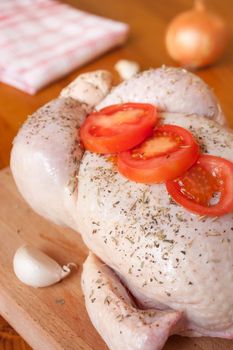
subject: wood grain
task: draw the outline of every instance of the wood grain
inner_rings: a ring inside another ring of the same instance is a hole
[[[31,347],[25,343],[25,342],[15,330],[1,317],[0,318],[0,349],[3,350],[31,350]]]
[[[164,36],[167,24],[175,15],[191,7],[193,0],[168,0],[164,1],[154,0],[119,0],[115,1],[103,0],[66,0],[66,2],[76,7],[99,15],[126,22],[130,25],[131,31],[127,44],[108,53],[90,63],[44,89],[34,96],[28,95],[14,88],[0,83],[0,169],[8,165],[12,141],[22,123],[26,117],[48,101],[57,96],[62,88],[82,72],[98,69],[108,69],[114,74],[115,82],[120,80],[113,68],[118,59],[124,58],[138,61],[143,69],[159,66],[163,64],[177,66],[166,54],[164,42]],[[71,256],[81,263],[85,255],[85,250],[81,242],[76,243],[76,247],[81,246],[82,257],[76,256],[75,250],[72,246],[73,238],[77,239],[77,235],[67,230],[63,230],[47,223],[40,219],[27,208],[16,192],[10,177],[4,172],[1,176],[1,182],[4,186],[1,190],[8,199],[5,203],[1,201],[0,214],[4,219],[0,222],[1,244],[0,252],[6,252],[6,260],[1,257],[0,274],[6,278],[13,273],[9,264],[14,249],[22,240],[38,243],[43,247],[66,263],[67,252],[72,252]],[[233,23],[232,18],[233,2],[229,0],[222,1],[216,0],[206,0],[209,9],[220,14],[227,22],[230,34],[230,40],[226,53],[218,63],[195,73],[201,77],[213,88],[221,103],[230,125],[233,126],[233,101],[232,96],[233,74]],[[93,349],[106,349],[101,341],[93,340],[97,335],[90,325],[83,305],[76,305],[76,291],[74,287],[64,295],[63,283],[56,287],[50,296],[48,304],[56,314],[62,311],[62,316],[66,317],[71,310],[70,317],[77,321],[84,320],[84,325],[89,324],[88,328],[75,325],[71,335],[83,333],[87,338],[91,337],[88,347],[96,344]],[[231,349],[231,343],[220,340],[211,341],[205,339],[193,340],[176,337],[169,341],[166,349],[195,349],[220,350]],[[21,329],[26,328],[21,319],[13,317],[5,309],[4,315],[29,341],[37,332]],[[26,346],[21,339],[17,341],[8,341],[0,332],[0,350],[25,350]],[[27,302],[20,300],[18,293],[25,293],[25,289],[17,284],[14,291],[10,290],[10,298],[17,297],[17,302],[22,303],[22,308],[17,307],[17,316],[27,306]],[[38,290],[33,294],[25,294],[34,298],[31,306],[37,305],[39,299],[46,300],[46,292]],[[57,304],[55,300],[61,300],[60,295],[67,296],[68,301],[74,297],[75,303]],[[38,317],[37,312],[38,306],[30,317],[35,321]],[[41,338],[35,349],[44,350]],[[2,268],[3,260],[8,270]],[[70,233],[64,241],[64,234]],[[8,248],[8,237],[11,244]],[[5,325],[0,325],[0,331]],[[74,281],[72,276],[69,282]],[[50,350],[57,349],[53,346]],[[2,287],[2,278],[0,283]],[[33,220],[30,224],[31,217]]]
[[[106,346],[91,324],[85,309],[80,283],[80,276],[82,269],[82,264],[86,257],[87,251],[79,234],[71,230],[59,227],[46,221],[34,213],[23,200],[16,188],[9,169],[0,171],[0,297],[0,312],[5,318],[23,337],[35,350],[107,350]],[[78,270],[73,272],[69,277],[56,285],[40,289],[35,289],[24,285],[15,277],[12,267],[12,261],[15,250],[23,243],[33,244],[44,251],[58,261],[61,265],[70,262],[74,262],[79,266]],[[170,338],[164,350],[233,350],[233,343],[227,340],[206,338],[184,338],[176,336]],[[13,349],[21,349],[18,345]]]
[[[0,176],[0,240],[1,244],[0,257],[0,312],[11,324],[28,342],[36,350],[58,350],[63,349],[70,350],[83,349],[87,350],[94,349],[106,349],[101,340],[96,334],[88,319],[84,306],[82,293],[80,287],[80,276],[82,263],[86,255],[86,250],[78,234],[67,229],[57,227],[45,221],[32,212],[17,192],[8,170],[3,170]],[[14,275],[12,268],[12,260],[14,252],[23,242],[27,242],[40,248],[58,261],[61,265],[71,261],[76,263],[80,268],[72,273],[70,277],[55,286],[43,289],[34,289],[21,284]]]

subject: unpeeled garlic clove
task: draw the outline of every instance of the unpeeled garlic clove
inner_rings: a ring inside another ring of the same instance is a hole
[[[14,256],[13,263],[14,272],[19,280],[24,283],[30,286],[35,287],[44,287],[52,285],[58,282],[70,274],[71,271],[70,267],[75,264],[71,263],[67,265],[62,267],[54,260],[34,246],[26,245],[22,245],[16,252]]]
[[[134,61],[124,60],[119,60],[115,65],[114,67],[120,76],[123,80],[128,80],[140,71],[140,67],[138,63]]]

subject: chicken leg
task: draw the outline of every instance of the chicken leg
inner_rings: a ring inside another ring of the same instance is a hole
[[[179,321],[182,328],[182,313],[178,311],[168,310],[157,310],[153,309],[147,310],[141,310],[137,308],[134,302],[117,276],[109,267],[100,261],[97,257],[90,253],[83,267],[82,280],[82,287],[85,298],[86,308],[94,326],[101,335],[111,350],[161,350],[167,339],[179,326]]]

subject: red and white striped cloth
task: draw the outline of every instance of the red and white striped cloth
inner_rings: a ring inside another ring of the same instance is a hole
[[[113,47],[121,44],[125,41],[128,31],[128,27],[125,23],[118,22],[100,17],[75,9],[68,5],[52,0],[0,0],[0,81],[18,88],[30,94],[36,93],[39,89],[74,69]]]

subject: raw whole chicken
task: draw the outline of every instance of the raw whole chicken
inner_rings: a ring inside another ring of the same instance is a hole
[[[170,334],[194,336],[212,336],[233,339],[233,240],[233,212],[216,219],[194,215],[172,201],[166,191],[164,184],[148,185],[130,181],[117,172],[115,165],[104,156],[85,151],[80,144],[78,130],[85,118],[94,108],[99,109],[109,105],[126,102],[142,102],[156,105],[160,112],[160,118],[164,123],[177,125],[192,131],[203,152],[221,157],[233,162],[233,133],[228,129],[220,125],[226,122],[215,96],[202,80],[182,69],[162,67],[139,74],[111,90],[111,75],[103,70],[82,75],[61,93],[60,97],[41,108],[26,121],[14,141],[11,157],[11,167],[15,181],[21,193],[35,211],[58,224],[66,225],[80,232],[90,252],[83,269],[82,284],[87,310],[94,325],[111,350],[161,350]]]

